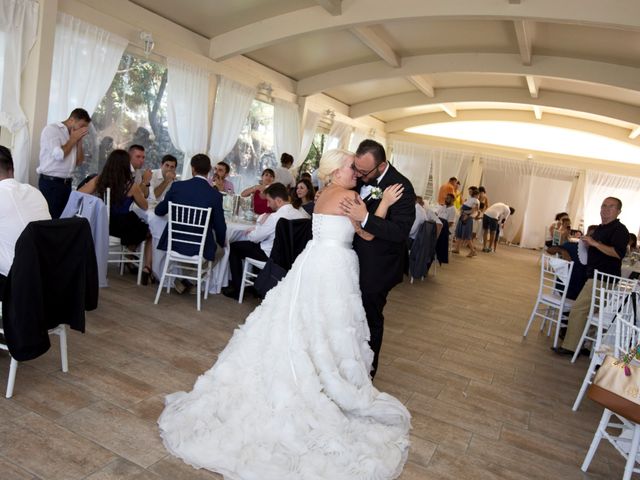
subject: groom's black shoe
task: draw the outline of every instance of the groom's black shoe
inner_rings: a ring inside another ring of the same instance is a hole
[[[239,299],[239,293],[234,287],[230,286],[221,289],[221,292],[224,296],[237,300]]]

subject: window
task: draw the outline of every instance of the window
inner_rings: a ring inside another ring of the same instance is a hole
[[[174,147],[169,137],[166,112],[166,96],[167,70],[166,66],[125,52],[113,81],[105,96],[93,114],[89,134],[84,142],[85,163],[75,171],[75,178],[79,181],[89,174],[101,171],[110,152],[119,148],[126,149],[133,144],[140,144],[146,148],[145,168],[159,168],[161,159],[166,154],[174,155],[179,161],[178,171],[181,171],[181,165],[184,155]]]
[[[255,185],[259,182],[262,171],[266,168],[275,168],[278,164],[273,149],[274,139],[273,126],[274,110],[273,105],[257,100],[253,100],[249,114],[236,143],[231,151],[223,160],[231,166],[230,179],[233,183],[237,193],[245,188]]]

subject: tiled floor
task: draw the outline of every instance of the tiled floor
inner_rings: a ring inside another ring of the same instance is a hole
[[[538,274],[537,253],[503,246],[496,254],[482,254],[472,259],[457,257],[424,282],[402,284],[393,291],[386,309],[386,329],[381,366],[375,382],[378,387],[393,394],[406,403],[413,415],[411,456],[400,479],[539,479],[621,478],[623,460],[613,449],[603,443],[587,476],[579,468],[602,410],[586,399],[577,414],[570,409],[587,366],[585,357],[575,365],[549,351],[550,341],[536,330],[523,342],[521,335],[535,298]],[[207,479],[222,477],[203,471],[197,471],[165,453],[155,425],[166,393],[190,388],[198,374],[209,368],[233,331],[257,303],[249,298],[242,306],[222,296],[213,296],[203,303],[203,312],[195,312],[195,296],[163,295],[159,306],[153,306],[154,287],[136,287],[134,275],[121,278],[111,271],[111,288],[102,290],[99,310],[88,315],[86,334],[71,333],[69,341],[70,367],[68,374],[60,372],[57,346],[41,358],[20,365],[13,399],[0,399],[0,479],[102,480]],[[0,382],[6,382],[9,362],[7,354],[0,354]]]

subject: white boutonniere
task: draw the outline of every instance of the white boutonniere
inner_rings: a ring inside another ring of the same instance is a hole
[[[377,200],[382,198],[383,196],[383,192],[381,188],[377,187],[373,187],[370,191],[370,194],[371,198]]]

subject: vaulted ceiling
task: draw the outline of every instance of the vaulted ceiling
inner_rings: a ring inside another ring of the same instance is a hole
[[[230,0],[131,0],[136,4],[209,39],[209,57],[220,62],[241,54],[294,80],[299,97],[323,93],[347,105],[352,118],[370,115],[384,122],[388,134],[418,125],[455,120],[504,119],[566,126],[568,120],[574,128],[601,133],[640,146],[640,3],[636,0]]]

